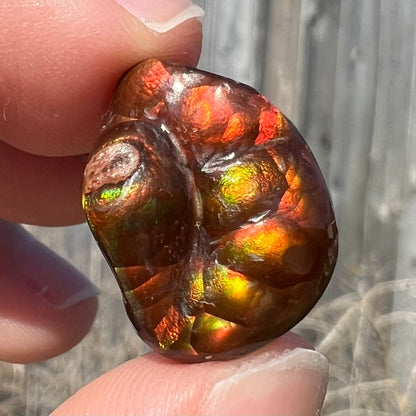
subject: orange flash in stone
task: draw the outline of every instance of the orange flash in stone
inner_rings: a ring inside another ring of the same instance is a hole
[[[307,145],[290,121],[264,97],[248,86],[196,69],[164,63],[154,59],[138,64],[121,81],[112,100],[101,137],[86,166],[83,187],[83,205],[90,227],[120,286],[129,316],[142,339],[159,353],[184,362],[230,359],[251,351],[284,333],[301,320],[321,296],[331,276],[337,258],[337,230],[329,195],[319,169]]]

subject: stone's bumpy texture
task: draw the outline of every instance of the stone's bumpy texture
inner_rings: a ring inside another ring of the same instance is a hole
[[[337,254],[337,229],[329,196],[323,178],[310,150],[292,123],[265,98],[248,86],[199,70],[165,63],[152,59],[137,65],[120,82],[110,107],[102,136],[86,167],[83,189],[83,204],[91,230],[114,272],[122,292],[129,317],[144,341],[164,355],[186,362],[233,358],[253,350],[290,329],[312,308],[327,286],[335,265]]]

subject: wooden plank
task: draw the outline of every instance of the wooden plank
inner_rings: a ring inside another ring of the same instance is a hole
[[[336,85],[334,103],[332,135],[333,139],[331,161],[329,169],[329,181],[338,219],[342,249],[339,266],[350,271],[357,268],[361,260],[364,228],[364,196],[367,192],[369,169],[369,152],[373,135],[373,123],[375,103],[375,93],[377,83],[379,12],[380,4],[378,0],[365,1],[355,0],[341,3],[339,41],[336,68]]]
[[[234,79],[252,86],[257,89],[261,88],[262,78],[262,71],[264,55],[264,47],[266,28],[264,23],[268,7],[268,1],[247,0],[243,2],[239,0],[229,0],[225,2],[221,0],[199,1],[199,3],[207,11],[204,23],[204,43],[199,67]]]
[[[403,208],[403,187],[407,178],[406,160],[410,103],[415,91],[411,91],[412,83],[412,71],[415,36],[416,6],[414,1],[408,0],[393,2],[386,0],[380,2],[381,6],[380,38],[378,52],[378,61],[377,84],[374,121],[374,127],[371,146],[369,180],[366,194],[366,203],[365,218],[366,230],[364,238],[363,256],[365,260],[372,259],[378,266],[382,266],[389,262],[396,263],[396,256],[398,237],[398,219]]]
[[[301,118],[300,114],[301,90],[300,80],[302,72],[299,56],[300,52],[299,45],[299,30],[302,0],[278,0],[271,2],[269,16],[263,86],[263,91],[297,126]]]
[[[300,98],[300,113],[299,128],[312,150],[325,177],[329,171],[332,147],[332,121],[334,106],[335,82],[339,26],[340,0],[304,0],[302,3],[300,27],[300,39],[302,63],[302,92]]]

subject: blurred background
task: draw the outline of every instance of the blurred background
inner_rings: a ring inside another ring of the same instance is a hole
[[[263,93],[294,122],[312,149],[328,183],[335,207],[340,235],[340,254],[337,268],[326,293],[310,314],[297,326],[296,331],[307,337],[330,360],[330,380],[323,415],[408,415],[416,413],[416,1],[410,0],[198,0],[198,4],[205,8],[204,46],[199,67],[251,85]],[[85,225],[63,228],[27,227],[37,238],[54,249],[89,277],[102,292],[98,316],[91,333],[75,348],[62,356],[39,364],[25,365],[1,364],[0,415],[44,415],[87,382],[126,360],[147,350],[136,335],[125,314],[116,283]]]

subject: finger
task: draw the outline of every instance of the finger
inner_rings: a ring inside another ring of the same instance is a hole
[[[246,357],[226,362],[209,362],[201,364],[179,364],[158,356],[154,353],[132,360],[109,372],[84,387],[52,413],[52,416],[89,414],[114,415],[211,415],[318,415],[321,407],[326,389],[328,367],[326,359],[320,354],[308,349],[303,339],[293,334],[287,334],[279,339]]]
[[[0,360],[23,363],[44,360],[66,351],[79,342],[89,330],[95,316],[97,307],[97,290],[78,272],[55,254],[38,242],[19,226],[0,220],[0,331],[1,335],[0,350]]]
[[[0,206],[0,217],[14,222],[53,226],[79,223],[85,220],[85,216],[82,211],[81,204],[81,186],[83,172],[87,156],[46,157],[29,154],[0,141],[0,194],[2,198]]]
[[[197,19],[203,12],[187,0],[119,0],[120,4],[113,0],[73,0],[49,2],[29,0],[19,0],[12,2],[0,2],[0,63],[0,136],[2,140],[24,151],[36,154],[65,156],[88,153],[99,132],[102,114],[106,109],[113,90],[121,75],[134,64],[148,57],[156,57],[194,65],[199,57],[201,43],[201,25]],[[119,5],[126,4],[130,11]]]

